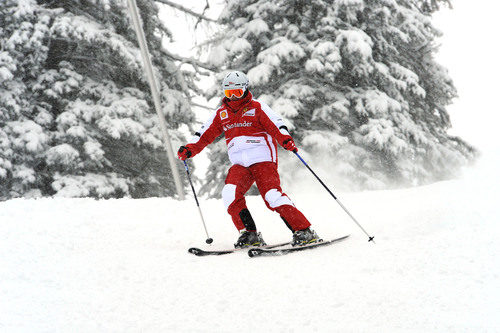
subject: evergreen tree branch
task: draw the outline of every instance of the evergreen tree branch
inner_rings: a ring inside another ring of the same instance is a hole
[[[154,0],[154,1],[162,3],[189,14],[203,20],[211,22],[216,22],[216,20],[210,18],[205,16],[202,14],[197,13],[191,10],[173,2],[168,0]]]
[[[164,49],[161,49],[161,52],[165,54],[167,56],[174,60],[181,61],[181,62],[191,64],[199,72],[198,67],[200,67],[206,69],[210,71],[215,71],[216,69],[215,67],[210,65],[206,63],[204,63],[194,58],[188,58],[177,55],[174,54]]]
[[[213,111],[214,109],[214,108],[204,105],[203,105],[196,103],[193,102],[189,103],[193,106],[194,106],[202,108]]]
[[[203,15],[204,16],[206,11],[210,8],[210,5],[208,0],[206,0],[206,4],[204,9],[203,10],[201,15]],[[202,20],[203,19],[199,18],[198,19],[194,27],[195,31],[197,27]]]

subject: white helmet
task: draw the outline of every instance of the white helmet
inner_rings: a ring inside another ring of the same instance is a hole
[[[247,77],[243,72],[239,71],[232,71],[226,75],[222,82],[222,89],[224,90],[237,89],[243,89],[243,91],[246,91],[248,87],[249,83],[249,81]]]

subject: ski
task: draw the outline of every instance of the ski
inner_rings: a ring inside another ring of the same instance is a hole
[[[312,244],[301,246],[290,247],[282,248],[252,248],[248,250],[248,254],[250,257],[269,256],[278,256],[300,251],[307,250],[329,245],[346,239],[350,236],[348,235],[342,237],[330,240]]]
[[[188,249],[188,252],[197,256],[207,256],[216,255],[214,256],[229,254],[241,251],[242,250],[247,250],[250,248],[238,248],[223,250],[205,250],[198,248],[193,247]],[[259,248],[266,249],[271,249],[283,246],[288,245],[291,243],[289,242],[283,242],[285,243],[280,243],[276,244],[268,245],[262,247],[258,247]],[[257,247],[252,247],[253,250],[253,248],[257,248]]]

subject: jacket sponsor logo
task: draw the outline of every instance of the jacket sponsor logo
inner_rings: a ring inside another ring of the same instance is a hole
[[[261,141],[260,140],[256,140],[250,139],[245,141],[247,142],[245,143],[261,143]]]
[[[222,120],[226,119],[228,118],[228,114],[227,111],[224,110],[220,112],[221,121]]]
[[[243,115],[244,116],[255,116],[255,109],[253,109],[246,111],[247,110],[243,110],[245,111]]]
[[[224,131],[226,131],[234,128],[241,127],[248,127],[252,126],[252,122],[246,122],[246,121],[242,123],[236,123],[228,125],[223,126]]]

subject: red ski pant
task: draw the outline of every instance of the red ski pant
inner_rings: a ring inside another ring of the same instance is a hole
[[[306,229],[311,225],[304,215],[297,209],[287,195],[283,193],[280,184],[280,180],[276,163],[272,162],[263,162],[254,164],[249,167],[244,167],[240,165],[233,165],[229,170],[222,193],[225,206],[233,221],[237,229],[242,231],[245,227],[239,214],[242,210],[247,208],[244,195],[250,188],[253,183],[256,182],[257,187],[268,208],[279,213],[293,231]]]

